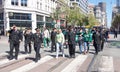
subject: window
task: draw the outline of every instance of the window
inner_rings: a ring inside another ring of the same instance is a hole
[[[40,9],[42,9],[42,3],[40,3]]]
[[[39,15],[37,15],[37,21],[43,21],[43,16]]]
[[[3,20],[3,13],[0,13],[0,21]]]
[[[45,7],[45,10],[47,10],[47,4]]]
[[[21,6],[27,6],[27,0],[21,0]]]
[[[0,0],[0,5],[2,5],[2,0]]]
[[[39,2],[37,2],[37,10],[39,7]]]
[[[21,13],[13,13],[13,16],[8,17],[11,19],[22,20],[31,20],[31,14]]]
[[[11,0],[11,4],[14,5],[18,5],[18,0]]]

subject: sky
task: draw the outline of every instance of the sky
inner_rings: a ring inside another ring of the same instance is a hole
[[[88,0],[90,4],[98,5],[99,2],[106,2],[106,7],[107,11],[106,9],[107,15],[107,26],[110,27],[111,26],[112,14],[112,7],[116,4],[116,0]]]

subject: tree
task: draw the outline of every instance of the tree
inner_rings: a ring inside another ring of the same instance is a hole
[[[81,12],[81,9],[76,5],[75,5],[71,8],[69,8],[67,15],[68,16],[67,20],[69,23],[69,24],[73,25],[77,25],[82,26],[82,21],[84,16]]]
[[[99,25],[97,20],[92,14],[88,14],[88,19],[87,17],[88,21],[86,25],[88,28],[91,28],[96,25]]]
[[[120,23],[120,15],[119,14],[115,16],[112,23],[112,27],[114,28],[118,28]]]

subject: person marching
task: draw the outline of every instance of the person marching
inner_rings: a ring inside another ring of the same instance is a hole
[[[68,42],[69,50],[70,58],[75,58],[75,43],[76,45],[75,38],[75,32],[73,30],[72,26],[69,26],[68,38]]]
[[[105,39],[105,30],[103,28],[101,31],[101,51],[103,51]]]
[[[58,29],[56,36],[56,48],[57,46],[56,54],[56,58],[58,58],[59,52],[61,47],[62,54],[64,58],[65,57],[64,52],[63,45],[65,41],[64,35],[63,34],[61,30],[62,29]]]
[[[78,38],[78,42],[80,51],[80,55],[82,53],[82,49],[83,39],[83,32],[81,27],[79,32],[77,32]]]
[[[32,36],[33,35],[30,28],[26,28],[28,29],[24,32],[25,43],[24,48],[25,46],[25,53],[28,54],[26,53],[31,53],[31,48]],[[29,46],[29,49],[26,47]]]
[[[56,29],[55,27],[51,33],[51,43],[52,41],[51,46],[51,51],[52,53],[55,49],[56,52],[56,46],[55,39],[57,32],[56,33]]]
[[[97,31],[93,33],[93,45],[95,48],[95,54],[97,55],[101,48],[100,44],[101,46],[101,35],[98,30],[98,29],[95,30]]]
[[[49,32],[47,28],[44,28],[43,35],[44,36],[43,40],[44,46],[45,48],[49,48],[49,36],[50,38]]]
[[[83,33],[83,37],[84,45],[84,54],[89,53],[89,47],[90,39],[90,35],[87,28],[86,30],[85,28],[85,33]]]
[[[41,56],[39,52],[40,52],[41,45],[42,41],[42,34],[40,33],[40,29],[38,28],[35,29],[36,31],[37,32],[33,34],[33,39],[34,45],[34,49],[36,53],[35,58],[35,62],[39,62],[37,61],[40,60]]]
[[[11,30],[7,31],[9,32],[9,36],[10,50],[10,55],[9,59],[11,60],[15,57],[16,61],[18,59],[19,47],[20,43],[22,40],[22,35],[18,29],[17,31],[17,27],[14,25]],[[13,51],[15,48],[15,55],[14,57],[13,55]]]

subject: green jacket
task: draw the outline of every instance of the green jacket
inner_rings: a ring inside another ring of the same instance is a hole
[[[92,32],[89,32],[90,38],[90,42],[92,42],[92,38],[93,34]]]
[[[88,33],[83,33],[83,40],[86,41],[90,42],[91,41],[91,37],[90,33],[86,34]]]

